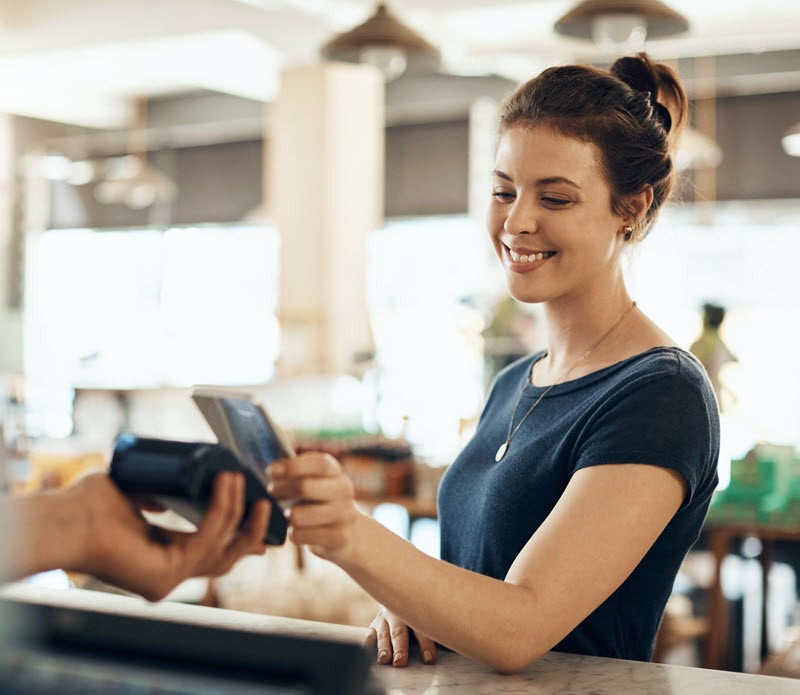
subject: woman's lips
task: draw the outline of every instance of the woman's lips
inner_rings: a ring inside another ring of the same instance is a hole
[[[506,265],[514,272],[528,272],[540,267],[557,254],[555,251],[530,249],[520,249],[519,252],[511,250],[508,246],[503,245],[504,249],[504,257],[506,261]]]

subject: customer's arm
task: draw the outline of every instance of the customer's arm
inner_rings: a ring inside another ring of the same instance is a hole
[[[303,499],[290,512],[290,535],[295,542],[309,545],[312,551],[340,566],[389,611],[415,631],[466,656],[479,660],[504,673],[519,671],[554,646],[621,585],[649,549],[680,506],[686,491],[682,477],[674,471],[650,465],[630,464],[593,466],[577,471],[550,515],[520,552],[504,580],[491,578],[430,557],[355,508],[352,485],[335,459],[327,455],[310,453],[269,466],[277,499]]]
[[[6,497],[0,505],[2,512],[0,531],[5,534],[8,551],[6,578],[18,578],[49,569],[60,568],[87,573],[152,600],[160,599],[187,577],[218,575],[228,571],[239,558],[246,554],[263,553],[266,549],[263,542],[269,517],[269,505],[265,500],[252,507],[246,531],[236,532],[244,511],[244,481],[241,475],[223,472],[215,480],[212,502],[197,533],[182,533],[164,530],[148,524],[137,505],[118,490],[107,474],[97,473],[85,477],[70,488],[23,497]]]

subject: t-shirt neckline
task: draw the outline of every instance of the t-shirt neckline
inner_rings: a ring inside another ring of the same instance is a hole
[[[670,346],[656,346],[645,351],[629,357],[583,376],[554,385],[537,386],[530,383],[531,374],[535,364],[546,356],[547,351],[543,350],[533,355],[530,364],[524,373],[525,384],[522,397],[552,397],[582,389],[595,383],[635,361],[654,353],[663,352],[669,352],[686,353],[681,348]]]

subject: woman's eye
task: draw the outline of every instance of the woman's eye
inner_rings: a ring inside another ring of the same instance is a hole
[[[563,206],[570,203],[571,201],[567,199],[556,198],[550,197],[543,197],[542,200],[549,205],[559,206]]]
[[[513,198],[513,194],[507,192],[501,191],[496,191],[492,193],[493,197],[501,201],[506,202]]]

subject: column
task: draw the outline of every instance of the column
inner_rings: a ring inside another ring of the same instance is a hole
[[[280,301],[281,349],[277,369],[279,376],[343,373],[349,372],[356,352],[373,349],[366,308],[365,279],[367,235],[382,224],[384,181],[384,85],[381,73],[372,66],[332,63],[288,68],[282,74],[280,96],[271,109],[266,137],[269,154],[265,196],[281,238]]]

